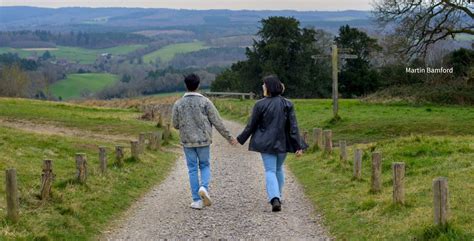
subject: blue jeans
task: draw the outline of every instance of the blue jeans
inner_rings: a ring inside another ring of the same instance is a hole
[[[193,147],[189,148],[184,146],[184,152],[187,163],[190,185],[192,196],[193,201],[197,201],[201,199],[198,193],[201,186],[206,188],[207,191],[211,177],[210,164],[210,146],[205,146],[203,147]],[[199,180],[198,169],[199,169],[201,177],[201,183]]]
[[[286,158],[286,153],[272,154],[265,153],[261,153],[265,170],[265,175],[267,196],[269,201],[276,197],[281,199],[284,182],[284,177],[285,179],[283,165]]]

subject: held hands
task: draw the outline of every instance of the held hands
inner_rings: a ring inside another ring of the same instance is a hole
[[[235,146],[239,143],[238,142],[233,136],[229,142],[232,146]]]
[[[297,157],[298,157],[302,156],[303,152],[303,150],[301,149],[299,150],[298,150],[295,152],[296,156]]]

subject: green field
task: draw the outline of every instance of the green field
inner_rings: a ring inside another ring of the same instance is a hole
[[[302,158],[289,157],[287,164],[302,185],[307,196],[322,214],[326,225],[334,237],[341,240],[474,240],[474,207],[471,202],[474,198],[474,129],[474,111],[473,107],[443,106],[421,106],[378,104],[369,104],[354,100],[341,100],[340,105],[341,122],[332,122],[331,100],[294,100],[298,121],[302,129],[310,130],[315,127],[333,130],[334,143],[337,147],[338,140],[346,140],[350,143],[349,150],[349,160],[345,162],[340,160],[338,147],[332,154],[326,154],[319,151],[309,151]],[[439,176],[448,177],[451,213],[449,225],[445,227],[433,227],[432,206],[432,180]],[[406,166],[405,186],[406,190],[406,205],[392,205],[392,179],[391,166],[393,162],[405,162]],[[226,100],[216,100],[216,105],[224,116],[244,123],[248,117],[248,109],[253,105],[254,101]],[[383,156],[383,191],[378,194],[370,193],[371,151],[380,151]],[[353,180],[352,175],[352,165],[354,148],[363,148],[362,180]]]
[[[148,63],[153,62],[158,58],[163,62],[167,62],[173,59],[175,55],[181,53],[185,53],[199,51],[199,50],[207,48],[204,42],[198,41],[200,42],[181,43],[168,45],[160,49],[148,54],[143,56],[144,63]]]
[[[402,104],[375,104],[365,103],[358,100],[343,100],[339,103],[340,107],[339,114],[343,119],[336,123],[332,123],[332,102],[328,100],[294,100],[297,116],[299,123],[301,129],[310,131],[314,128],[318,127],[326,129],[332,129],[335,142],[341,140],[346,140],[350,143],[362,143],[417,134],[442,135],[474,135],[474,126],[471,124],[474,119],[474,114],[473,107],[453,106],[442,106],[426,105],[414,106]],[[223,101],[217,100],[217,106],[232,117],[244,122],[248,119],[245,111],[253,106],[254,101],[241,101],[236,99]],[[227,113],[228,105],[234,106],[232,112]]]
[[[121,55],[126,54],[135,50],[146,47],[145,45],[134,44],[136,45],[126,45],[109,48],[101,49],[89,49],[76,47],[58,46],[57,48],[49,50],[52,55],[59,59],[66,59],[72,62],[78,62],[82,64],[90,64],[94,63],[98,55],[105,53],[109,53],[115,55]],[[17,49],[5,47],[0,47],[0,54],[10,52],[14,53],[18,53],[20,57],[26,57],[35,55],[40,56],[45,52],[45,50],[23,49]]]
[[[147,151],[141,157],[140,162],[130,159],[129,141],[116,141],[107,138],[109,134],[122,135],[127,139],[129,135],[137,136],[139,132],[157,130],[152,123],[136,120],[139,113],[128,110],[86,107],[68,104],[18,99],[0,98],[0,119],[20,124],[25,122],[29,122],[87,132],[94,131],[99,137],[91,139],[80,133],[75,135],[59,135],[55,133],[39,133],[17,128],[5,127],[0,120],[0,170],[14,167],[17,171],[20,200],[20,221],[15,225],[5,218],[6,205],[5,196],[5,178],[0,178],[0,209],[2,213],[0,217],[0,240],[95,240],[110,224],[110,220],[117,220],[127,208],[153,186],[165,178],[174,163],[175,155],[165,151]],[[41,166],[44,159],[52,159],[55,176],[51,199],[44,203],[37,198],[40,188]],[[75,170],[74,154],[79,152],[87,154],[88,176],[86,184],[79,184],[74,180]],[[98,146],[105,146],[108,154],[108,169],[106,175],[99,172]],[[113,152],[115,145],[124,145],[126,161],[123,167],[115,166]]]
[[[111,74],[105,73],[84,73],[82,74],[72,74],[68,75],[66,79],[57,82],[50,86],[51,93],[56,97],[60,97],[64,100],[67,100],[80,98],[82,93],[88,93],[93,94],[107,87],[112,85],[118,81],[117,76]]]
[[[50,102],[46,102],[22,99],[0,98],[0,119],[4,119],[17,122],[25,121],[73,129],[79,129],[85,131],[107,135],[122,135],[127,136],[142,132],[151,131],[155,129],[155,123],[149,122],[139,121],[138,118],[141,114],[131,109],[118,109],[110,108],[88,107],[66,103]]]

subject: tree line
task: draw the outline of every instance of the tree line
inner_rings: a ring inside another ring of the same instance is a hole
[[[269,74],[277,74],[285,84],[286,89],[285,94],[290,97],[305,98],[328,98],[331,94],[331,71],[330,58],[314,58],[314,56],[328,55],[331,43],[336,43],[338,47],[347,49],[358,58],[343,60],[339,72],[340,94],[347,98],[365,96],[378,90],[396,85],[421,83],[428,84],[462,84],[469,85],[472,81],[474,61],[474,51],[462,48],[428,61],[424,55],[414,56],[402,54],[398,51],[394,51],[397,42],[392,38],[386,37],[381,40],[372,37],[363,31],[346,25],[340,27],[338,34],[334,36],[324,31],[301,27],[299,21],[291,17],[270,17],[261,21],[261,27],[258,33],[258,41],[246,49],[246,60],[237,62],[217,76],[211,87],[211,91],[232,91],[261,93],[262,78]],[[455,70],[453,75],[439,74],[406,74],[406,67],[425,67],[428,63],[435,67],[453,67]]]
[[[56,45],[72,46],[96,49],[101,48],[106,48],[129,44],[141,44],[150,42],[151,39],[142,35],[130,33],[114,32],[84,32],[80,31],[76,32],[72,31],[68,32],[59,32],[55,33],[43,30],[37,30],[33,31],[25,30],[23,31],[12,31],[0,32],[0,46],[16,48],[24,48],[53,47]]]
[[[48,55],[44,55],[37,60],[29,60],[20,58],[17,54],[7,53],[4,54],[0,54],[0,96],[45,99],[55,99],[48,90],[48,86],[57,81],[66,77],[66,72],[64,68],[51,63],[45,59]]]

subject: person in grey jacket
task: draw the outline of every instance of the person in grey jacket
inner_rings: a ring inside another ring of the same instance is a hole
[[[191,207],[195,209],[201,209],[205,206],[211,206],[211,199],[208,191],[211,177],[210,164],[210,145],[212,142],[212,125],[216,128],[219,133],[233,145],[237,144],[236,140],[224,125],[216,108],[210,100],[197,92],[200,83],[200,79],[196,74],[192,74],[185,77],[184,81],[186,86],[187,91],[182,98],[175,102],[172,111],[172,120],[174,128],[179,130],[180,141],[183,147],[187,163],[190,184],[193,201]],[[198,168],[201,175],[201,182],[199,181]]]

